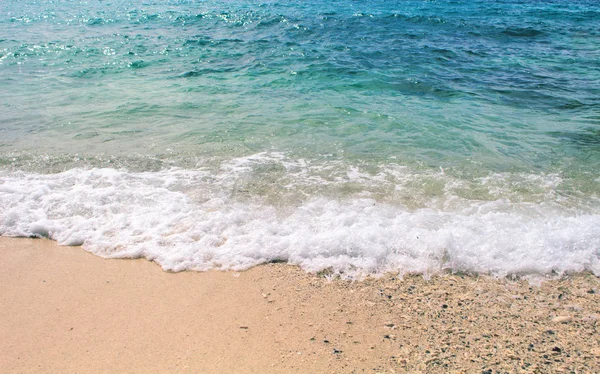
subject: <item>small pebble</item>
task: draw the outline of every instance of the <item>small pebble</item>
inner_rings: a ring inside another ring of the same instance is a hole
[[[553,318],[552,317],[552,322],[559,323],[566,323],[571,321],[572,319],[572,317],[571,316],[561,315],[562,316],[557,316]]]

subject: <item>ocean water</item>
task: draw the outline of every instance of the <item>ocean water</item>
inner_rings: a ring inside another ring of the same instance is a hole
[[[102,257],[148,258],[168,270],[245,269],[266,262],[287,262],[306,269],[353,277],[388,272],[433,274],[442,271],[465,271],[497,275],[546,274],[587,271],[600,275],[600,3],[594,0],[365,1],[351,0],[206,1],[144,0],[119,1],[7,0],[0,2],[0,236],[45,236],[65,245],[78,245]]]

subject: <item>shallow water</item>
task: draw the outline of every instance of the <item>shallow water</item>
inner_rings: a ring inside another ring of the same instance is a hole
[[[166,1],[124,2],[4,1],[0,19],[0,229],[1,235],[47,236],[66,244],[79,244],[101,256],[147,257],[172,270],[247,267],[267,261],[288,261],[315,272],[327,268],[350,276],[383,271],[434,272],[444,269],[495,273],[541,273],[590,270],[600,275],[600,27],[600,6],[593,1],[551,2],[525,1],[410,1],[256,2],[235,0],[227,2]]]

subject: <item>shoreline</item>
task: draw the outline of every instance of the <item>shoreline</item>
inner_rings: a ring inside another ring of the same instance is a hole
[[[589,273],[575,274],[533,285],[524,280],[496,279],[488,276],[447,274],[426,280],[421,276],[405,276],[401,279],[390,274],[360,281],[329,280],[286,264],[264,264],[242,272],[191,272],[169,273],[145,259],[125,260],[100,258],[78,247],[63,247],[50,240],[0,237],[0,247],[4,260],[0,266],[0,301],[0,371],[8,373],[25,372],[249,372],[480,372],[492,369],[513,372],[600,371],[600,340],[598,329],[600,317],[600,279]]]

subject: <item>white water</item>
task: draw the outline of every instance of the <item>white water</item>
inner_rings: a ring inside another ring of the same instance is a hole
[[[460,182],[447,179],[442,195],[434,197],[429,205],[414,208],[370,196],[368,190],[336,199],[318,193],[296,200],[288,200],[301,193],[280,196],[281,201],[270,201],[268,197],[232,193],[255,164],[264,162],[265,154],[226,162],[217,171],[172,169],[158,172],[135,173],[110,169],[74,169],[61,173],[48,175],[20,172],[1,172],[0,177],[0,235],[48,237],[64,245],[81,245],[90,252],[105,257],[148,258],[170,271],[221,269],[241,270],[270,261],[285,261],[313,272],[327,269],[344,276],[359,277],[366,274],[392,271],[431,274],[444,270],[469,271],[504,276],[510,274],[542,274],[589,270],[600,276],[600,214],[594,211],[570,210],[547,199],[510,201],[510,193],[500,194],[506,175],[492,175],[479,182],[491,191],[508,197],[487,200],[467,199],[454,195],[451,187]],[[405,189],[415,177],[408,172],[392,180],[381,174],[371,175],[351,166],[346,172],[346,182],[369,184],[392,184],[395,189]],[[291,167],[286,183],[298,182],[285,188],[300,191],[311,184],[335,183],[339,178],[323,179],[309,173],[305,162],[296,160]],[[550,195],[560,181],[554,176],[532,176],[527,183],[535,183],[543,196]],[[398,167],[392,171],[400,175],[403,169]],[[280,154],[270,158],[284,159]]]

